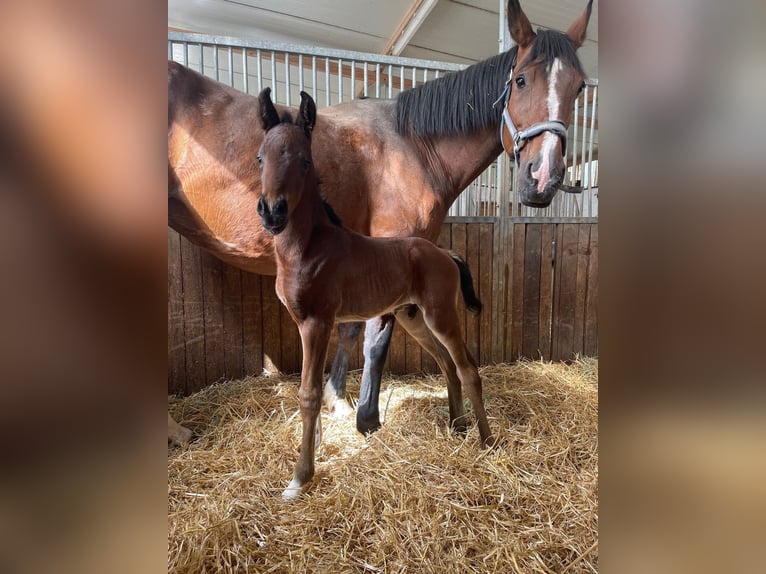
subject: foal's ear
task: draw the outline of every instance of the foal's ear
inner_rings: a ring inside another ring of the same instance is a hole
[[[509,0],[507,7],[507,19],[509,32],[513,40],[517,43],[520,48],[524,48],[530,45],[534,41],[536,34],[533,30],[529,20],[522,10],[518,0]]]
[[[315,124],[316,118],[316,106],[314,101],[310,95],[303,91],[300,91],[301,100],[297,122],[297,125],[303,128],[307,136],[310,136]]]
[[[587,28],[592,9],[592,0],[589,1],[584,11],[571,25],[566,34],[573,42],[576,49],[580,48],[585,41]]]
[[[258,96],[260,115],[263,129],[267,131],[280,122],[278,113],[270,97],[271,88],[266,86]]]

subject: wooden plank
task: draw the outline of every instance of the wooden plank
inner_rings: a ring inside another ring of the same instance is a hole
[[[263,333],[263,322],[261,286],[262,276],[242,271],[241,276],[242,299],[243,345],[243,367],[245,375],[259,375],[263,372],[264,364]]]
[[[559,340],[558,336],[559,320],[559,314],[561,283],[563,254],[563,224],[558,224],[555,228],[554,251],[553,250],[554,262],[553,287],[553,300],[551,320],[551,360],[558,360],[559,354]]]
[[[523,317],[521,354],[525,357],[532,359],[537,359],[541,356],[538,348],[540,333],[540,282],[541,276],[542,226],[538,224],[527,224],[525,243],[525,250],[523,288],[524,295],[522,309]]]
[[[392,335],[392,339],[389,348],[388,358],[384,369],[393,374],[402,374],[406,373],[406,348],[405,331],[400,325],[395,325]]]
[[[180,237],[178,233],[168,227],[168,333],[167,337],[168,355],[168,394],[186,395],[186,348],[184,330],[184,309]]]
[[[232,266],[223,263],[222,268],[223,306],[223,322],[224,364],[225,376],[229,379],[237,379],[244,376],[244,371],[242,285],[242,271]]]
[[[585,320],[584,351],[583,351],[586,356],[594,357],[598,355],[598,244],[598,225],[593,223],[590,227],[589,260],[588,263],[586,287]]]
[[[281,351],[281,326],[280,311],[281,303],[276,296],[275,287],[275,277],[269,276],[262,276],[261,281],[262,322],[263,368],[272,373],[278,373],[282,362]]]
[[[483,309],[479,321],[480,352],[477,358],[480,364],[488,364],[493,362],[492,353],[492,325],[493,321],[492,310],[493,261],[494,255],[493,247],[494,225],[489,223],[479,223],[479,259],[478,282],[479,296],[483,303]]]
[[[183,289],[184,319],[184,327],[186,354],[186,393],[190,394],[199,390],[208,384],[205,369],[204,318],[202,276],[200,258],[201,250],[181,236],[180,241]]]
[[[573,352],[582,355],[584,354],[585,312],[586,298],[587,276],[589,258],[590,225],[586,225],[578,224],[577,266],[576,277],[574,320]]]
[[[466,225],[466,261],[471,272],[475,290],[479,285],[478,280],[480,276],[479,224],[474,223]],[[480,316],[467,311],[466,316],[466,327],[464,334],[467,348],[473,357],[478,360],[480,356]],[[462,301],[462,294],[460,297]]]
[[[558,302],[554,305],[555,313],[553,324],[554,350],[553,360],[570,360],[573,354],[574,334],[574,314],[576,295],[578,224],[562,224],[562,242],[557,248],[557,256],[560,261],[560,267],[555,279],[557,284]]]
[[[511,360],[517,360],[521,354],[522,346],[523,320],[524,278],[525,236],[526,226],[529,224],[513,224],[513,248],[511,310],[510,323],[511,321],[511,350],[510,354]]]
[[[225,378],[223,327],[222,261],[203,250],[200,255],[202,273],[204,320],[205,358],[205,369],[207,385],[219,380]]]
[[[544,360],[550,360],[552,355],[551,340],[552,315],[554,295],[553,283],[554,275],[554,247],[556,224],[544,223],[541,228],[540,281],[539,302],[540,300],[538,327],[539,335],[538,348]]]

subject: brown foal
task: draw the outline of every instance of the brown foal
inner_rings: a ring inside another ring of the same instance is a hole
[[[482,305],[476,297],[467,265],[456,255],[439,248],[423,238],[369,238],[345,228],[320,194],[318,181],[312,164],[311,135],[316,119],[316,105],[308,94],[301,92],[301,103],[296,121],[287,113],[280,117],[270,98],[270,89],[266,88],[259,96],[262,124],[265,134],[258,157],[261,170],[262,194],[257,207],[264,228],[273,235],[277,265],[276,292],[298,326],[302,343],[303,361],[299,394],[303,428],[301,448],[293,479],[283,494],[284,499],[296,498],[314,474],[314,454],[319,433],[318,419],[322,394],[323,373],[332,329],[336,322],[359,321],[382,315],[406,306],[418,306],[427,326],[449,353],[474,410],[482,443],[488,446],[494,443],[482,400],[481,380],[474,359],[470,356],[461,334],[458,318],[457,298],[461,290],[468,309],[479,311]],[[464,430],[466,424],[460,386],[448,384],[451,424]]]

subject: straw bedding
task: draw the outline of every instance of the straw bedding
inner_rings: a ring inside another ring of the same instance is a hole
[[[597,360],[585,359],[569,364],[530,362],[482,368],[485,404],[498,445],[492,450],[481,449],[475,425],[464,438],[449,431],[446,388],[439,377],[384,377],[381,393],[382,429],[367,439],[356,432],[353,418],[334,417],[322,411],[323,438],[317,454],[316,474],[306,494],[294,503],[282,502],[281,493],[291,477],[300,444],[301,421],[298,412],[297,377],[254,377],[218,384],[184,399],[171,401],[171,414],[197,434],[188,447],[168,450],[168,569],[172,572],[597,572],[597,462]],[[358,396],[360,374],[352,374],[348,385],[349,397]]]

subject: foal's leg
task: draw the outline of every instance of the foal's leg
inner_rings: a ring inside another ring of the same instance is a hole
[[[337,328],[338,336],[338,347],[325,388],[323,398],[328,411],[344,416],[350,414],[353,410],[345,399],[346,389],[346,379],[350,354],[355,346],[364,323],[360,322],[353,323],[340,323]]]
[[[444,305],[437,308],[423,309],[425,323],[439,340],[447,349],[455,364],[458,376],[471,402],[477,421],[482,443],[486,446],[492,446],[494,442],[489,426],[482,398],[482,385],[475,360],[470,356],[460,332],[457,311],[454,305]]]
[[[302,443],[293,478],[283,493],[283,499],[290,500],[297,498],[305,485],[314,476],[314,459],[317,431],[317,424],[321,403],[323,373],[333,321],[324,321],[317,319],[308,319],[299,325],[303,352],[303,361],[299,394],[302,423]]]
[[[445,377],[447,383],[450,420],[450,425],[456,432],[463,433],[467,430],[467,424],[462,397],[461,383],[457,376],[456,368],[448,351],[433,334],[426,325],[422,313],[419,309],[412,318],[408,308],[404,308],[396,313],[397,320],[418,342],[434,359]]]
[[[357,430],[363,434],[369,434],[380,428],[379,409],[379,396],[383,365],[386,358],[395,321],[393,315],[382,316],[367,321],[364,340],[364,367],[361,385],[359,402],[357,408]]]

